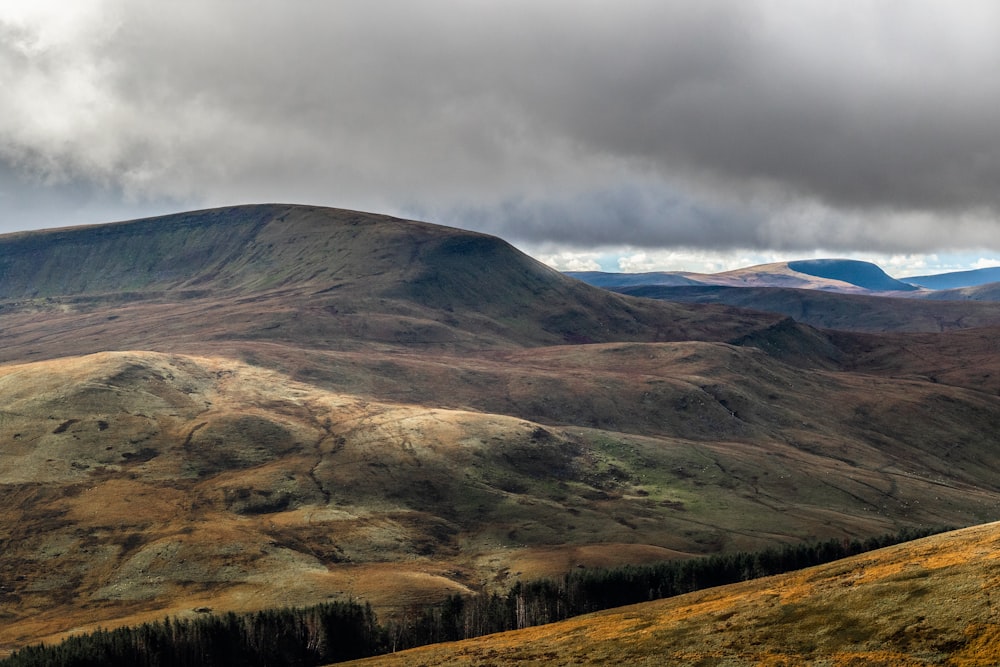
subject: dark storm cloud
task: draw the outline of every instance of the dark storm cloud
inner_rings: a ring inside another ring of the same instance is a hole
[[[1000,13],[992,3],[740,1],[668,2],[355,2],[109,2],[84,4],[76,15],[1,16],[0,76],[10,93],[0,103],[0,158],[43,177],[119,190],[134,203],[163,197],[205,205],[280,199],[408,213],[530,241],[661,246],[917,250],[999,244],[995,220],[1000,209],[1000,138],[994,112],[1000,105]]]
[[[656,186],[643,187],[631,184],[612,189],[597,188],[571,197],[559,198],[552,196],[531,200],[516,198],[489,205],[470,204],[453,206],[447,211],[417,211],[420,216],[440,219],[447,224],[458,225],[463,222],[483,231],[503,236],[515,225],[519,240],[529,243],[553,242],[580,247],[621,245],[623,239],[644,239],[645,245],[660,246],[712,247],[724,235],[734,247],[752,247],[760,243],[757,233],[763,221],[744,211],[733,209],[713,209]]]

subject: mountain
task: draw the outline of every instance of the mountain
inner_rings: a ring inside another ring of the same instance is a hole
[[[471,347],[621,340],[679,340],[694,337],[723,341],[740,334],[746,326],[769,326],[776,319],[759,317],[757,325],[715,309],[661,306],[627,299],[584,285],[534,261],[496,237],[371,214],[303,206],[265,205],[208,210],[114,224],[0,236],[0,313],[7,315],[5,359],[117,349],[153,349],[178,336],[188,342],[222,338],[283,340],[323,346],[379,343],[445,347]],[[80,317],[104,308],[115,308],[115,316],[98,315],[81,328]],[[104,340],[128,345],[109,349]],[[44,336],[46,350],[33,344]],[[133,327],[136,320],[156,326]],[[207,302],[213,313],[201,311]]]
[[[687,272],[668,272],[625,274],[594,272],[571,272],[566,274],[593,285],[615,290],[619,290],[644,285],[666,286],[705,285],[736,287],[770,287],[811,289],[847,293],[892,292],[911,292],[919,289],[911,285],[891,278],[875,264],[853,260],[835,259],[821,259],[774,263],[743,268],[713,274],[703,274]]]
[[[820,331],[786,317],[719,305],[679,304],[610,293],[552,271],[491,236],[371,214],[288,204],[217,209],[114,224],[1,236],[0,367],[0,650],[85,629],[216,610],[249,610],[351,597],[372,601],[380,614],[396,614],[456,592],[503,589],[522,577],[558,576],[570,568],[643,562],[823,538],[879,535],[910,526],[982,524],[1000,513],[1000,463],[994,440],[1000,425],[1000,369],[993,328],[919,334]]]
[[[900,280],[908,283],[933,290],[949,290],[968,287],[975,287],[989,283],[1000,282],[1000,266],[980,269],[939,274],[907,277]]]
[[[872,291],[912,291],[916,288],[907,283],[896,280],[887,275],[881,268],[872,263],[854,260],[838,259],[815,259],[789,262],[788,266],[790,270],[809,275],[844,282]]]
[[[923,539],[797,572],[583,616],[558,623],[459,642],[430,646],[349,664],[383,667],[399,665],[548,664],[600,665],[611,664],[717,664],[734,665],[788,664],[899,665],[959,664],[980,665],[995,664],[1000,651],[990,588],[983,581],[997,572],[995,555],[1000,545],[1000,525],[992,524]]]

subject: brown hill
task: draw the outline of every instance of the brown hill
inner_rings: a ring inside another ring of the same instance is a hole
[[[798,572],[579,617],[565,622],[449,644],[437,645],[346,664],[378,666],[521,664],[627,665],[871,665],[875,666],[960,665],[992,665],[1000,661],[1000,627],[995,616],[994,587],[1000,574],[1000,525],[992,524],[929,538]]]
[[[863,332],[939,332],[1000,325],[1000,303],[993,299],[957,301],[953,296],[947,300],[934,300],[939,293],[929,292],[921,296],[848,294],[809,289],[798,289],[774,287],[740,287],[712,286],[676,287],[647,285],[619,288],[619,293],[680,303],[719,304],[784,315],[804,324],[819,328]],[[985,294],[984,288],[969,288]]]
[[[923,297],[928,299],[991,302],[1000,301],[1000,282],[994,282],[966,287],[942,290],[931,291],[926,293]]]
[[[0,237],[0,265],[11,278],[0,313],[0,494],[0,647],[8,648],[97,624],[106,626],[203,609],[254,609],[351,595],[372,600],[384,613],[460,591],[505,586],[516,578],[556,575],[577,564],[609,565],[822,537],[876,535],[905,526],[976,523],[995,519],[1000,505],[1000,462],[994,442],[1000,419],[995,331],[971,330],[945,335],[866,335],[820,332],[777,316],[718,306],[690,306],[615,295],[563,277],[488,236],[365,214],[292,205],[217,210],[113,225]]]

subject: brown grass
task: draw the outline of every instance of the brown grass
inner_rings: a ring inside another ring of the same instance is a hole
[[[532,262],[498,240],[350,212],[281,206],[198,213],[135,225],[0,238],[22,250],[0,306],[0,502],[0,651],[88,626],[124,624],[204,607],[223,610],[318,602],[347,595],[373,599],[384,612],[458,591],[505,586],[516,578],[559,573],[565,570],[821,538],[881,534],[907,525],[970,524],[994,519],[1000,507],[1000,467],[995,454],[1000,376],[995,330],[974,330],[939,336],[867,336],[819,333],[762,313],[629,299],[584,287]],[[80,285],[44,282],[77,267]]]
[[[991,665],[1000,660],[1000,623],[996,618],[994,594],[1000,571],[1000,524],[990,524],[930,538],[803,571],[585,616],[560,623],[455,643],[433,646],[349,664],[380,666],[401,665],[599,664],[786,665]]]
[[[6,510],[0,517],[0,567],[6,604],[0,644],[9,648],[95,624],[114,625],[205,607],[222,610],[311,603],[346,596],[368,599],[384,614],[460,592],[508,586],[516,580],[558,575],[577,567],[601,567],[808,539],[885,533],[906,525],[974,523],[992,517],[1000,469],[991,463],[993,399],[979,393],[909,380],[794,369],[753,350],[712,343],[590,345],[456,356],[391,353],[315,353],[318,366],[339,373],[340,392],[223,357],[124,352],[1,367],[0,390],[8,401],[0,418],[0,475]],[[377,395],[414,401],[389,403]],[[452,408],[435,407],[450,395]],[[960,438],[961,447],[939,448]]]

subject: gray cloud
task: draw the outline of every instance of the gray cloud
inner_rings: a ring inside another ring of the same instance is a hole
[[[25,175],[110,202],[120,195],[130,211],[174,202],[199,206],[256,201],[299,201],[415,215],[525,241],[648,246],[926,250],[978,246],[999,248],[1000,144],[994,113],[1000,106],[1000,8],[987,1],[854,2],[633,0],[621,3],[445,1],[327,3],[219,0],[163,3],[103,0],[66,17],[61,6],[21,14],[0,8],[0,158],[17,172],[0,172],[0,184]],[[17,207],[7,205],[3,224],[11,224]]]

